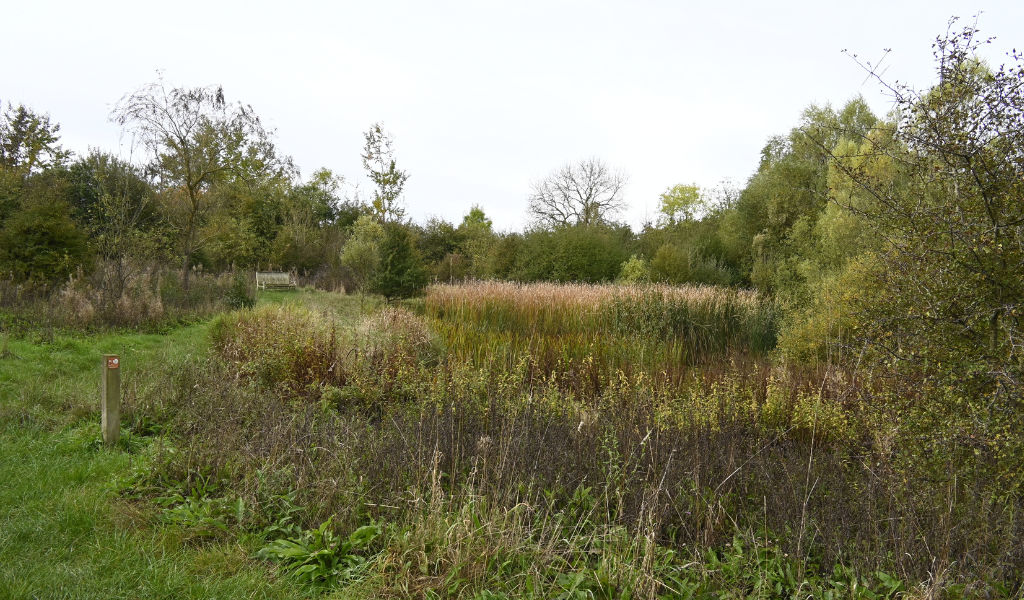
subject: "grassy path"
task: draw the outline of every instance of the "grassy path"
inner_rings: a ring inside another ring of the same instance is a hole
[[[105,352],[120,353],[124,359],[124,380],[179,353],[203,353],[207,340],[205,324],[178,329],[167,335],[100,334],[95,336],[57,337],[44,343],[10,341],[8,351],[0,360],[0,598],[284,598],[298,596],[294,586],[274,579],[264,564],[249,559],[249,551],[233,543],[186,545],[174,529],[156,525],[153,506],[134,504],[118,498],[117,492],[134,470],[145,466],[144,454],[131,454],[120,449],[99,448],[98,375],[99,356]]]

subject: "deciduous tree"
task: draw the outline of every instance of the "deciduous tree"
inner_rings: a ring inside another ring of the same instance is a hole
[[[54,284],[65,281],[81,266],[87,266],[92,256],[86,235],[70,217],[71,208],[63,198],[64,194],[60,188],[67,184],[54,174],[44,174],[34,178],[27,190],[20,209],[7,220],[0,232],[0,271],[18,281],[30,280]]]
[[[160,249],[164,231],[160,230],[152,196],[153,192],[142,169],[107,153],[93,151],[70,165],[67,173],[69,196],[92,239],[98,257],[104,264],[101,273],[101,286],[106,303],[116,302],[122,295],[128,283]]]
[[[703,204],[701,190],[696,184],[677,184],[660,195],[659,200],[659,211],[668,225],[675,225],[677,221],[687,221],[693,219],[700,211]]]
[[[294,172],[290,158],[278,156],[272,139],[273,131],[265,127],[249,105],[227,103],[221,86],[168,89],[162,78],[123,97],[111,112],[111,119],[133,135],[133,141],[149,153],[149,165],[156,177],[168,216],[180,233],[183,280],[186,289],[193,255],[209,239],[201,234],[202,226],[218,197],[210,191],[218,183],[232,176],[255,184],[266,178],[287,176]]]
[[[49,114],[38,114],[22,104],[15,107],[8,102],[7,109],[0,113],[0,169],[16,172],[24,178],[30,174],[39,172],[49,167],[63,164],[71,154],[59,145],[59,124],[50,122]]]
[[[5,110],[0,102],[0,225],[10,216],[19,210],[28,180],[32,175],[37,175],[48,168],[62,166],[71,154],[59,145],[59,124],[50,122],[49,115],[36,113],[21,103],[16,107],[8,103]]]
[[[469,259],[470,263],[469,267],[473,276],[480,278],[487,276],[489,255],[498,238],[494,233],[492,220],[488,218],[481,207],[475,204],[464,217],[457,230],[463,236],[463,252]]]
[[[1009,374],[1024,346],[1024,228],[1024,56],[1012,53],[1013,66],[990,70],[975,55],[982,42],[973,26],[936,40],[939,83],[923,93],[902,85],[890,86],[901,115],[892,128],[868,140],[861,147],[840,152],[834,165],[857,187],[844,206],[865,218],[886,242],[879,254],[888,302],[893,304],[889,326],[898,326],[903,332],[903,343],[891,342],[891,351],[906,350],[908,332],[929,340],[920,350],[954,350],[984,361],[988,369]]]
[[[624,192],[628,178],[623,171],[613,169],[597,157],[573,163],[569,163],[540,180],[533,182],[528,199],[528,211],[535,224],[542,227],[576,226],[590,226],[608,222],[612,217],[621,213],[627,207]]]
[[[875,285],[866,288],[860,302],[860,332],[871,357],[883,365],[914,374],[919,388],[909,395],[921,401],[906,406],[906,425],[922,443],[920,461],[936,456],[935,472],[946,476],[961,467],[975,477],[982,471],[999,484],[996,493],[1018,495],[1024,484],[1024,440],[1020,427],[1024,393],[1024,166],[1024,55],[1010,53],[1011,65],[989,69],[976,53],[985,41],[974,26],[938,38],[934,46],[939,82],[922,92],[903,85],[887,85],[897,104],[896,122],[873,135],[857,148],[847,147],[835,157],[834,166],[851,186],[843,206],[861,217],[881,239],[880,248],[871,255]]]

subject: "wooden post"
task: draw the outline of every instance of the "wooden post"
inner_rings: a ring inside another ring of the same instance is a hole
[[[120,412],[121,408],[120,385],[120,360],[118,355],[106,354],[103,357],[101,383],[101,408],[102,412],[101,423],[103,442],[108,446],[118,443],[120,432]]]

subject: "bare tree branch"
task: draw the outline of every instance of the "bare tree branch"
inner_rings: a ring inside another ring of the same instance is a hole
[[[596,157],[574,163],[568,163],[543,179],[532,183],[528,209],[532,219],[539,226],[550,227],[582,225],[589,226],[606,222],[613,216],[619,214],[628,206],[623,193],[629,177],[621,170],[614,170]]]

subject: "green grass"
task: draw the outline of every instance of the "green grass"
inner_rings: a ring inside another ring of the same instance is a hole
[[[99,447],[98,383],[100,354],[117,353],[123,357],[123,380],[126,387],[142,384],[147,373],[179,354],[201,356],[208,341],[206,324],[178,328],[166,336],[117,333],[88,336],[56,336],[49,344],[10,339],[7,353],[0,361],[0,490],[0,598],[280,598],[297,596],[295,586],[276,579],[264,562],[251,559],[252,550],[236,542],[192,545],[179,530],[155,525],[155,506],[123,500],[118,493],[135,471],[146,467],[147,457],[144,441],[127,445],[136,453]]]
[[[135,507],[117,499],[116,481],[132,468],[133,457],[121,451],[95,451],[76,439],[75,431],[13,433],[8,429],[3,436],[3,448],[0,452],[0,479],[8,482],[0,497],[0,598],[211,598],[287,597],[295,591],[289,586],[271,581],[265,568],[249,559],[246,550],[232,543],[197,548],[188,546],[175,538],[175,532],[150,529],[149,507]]]

